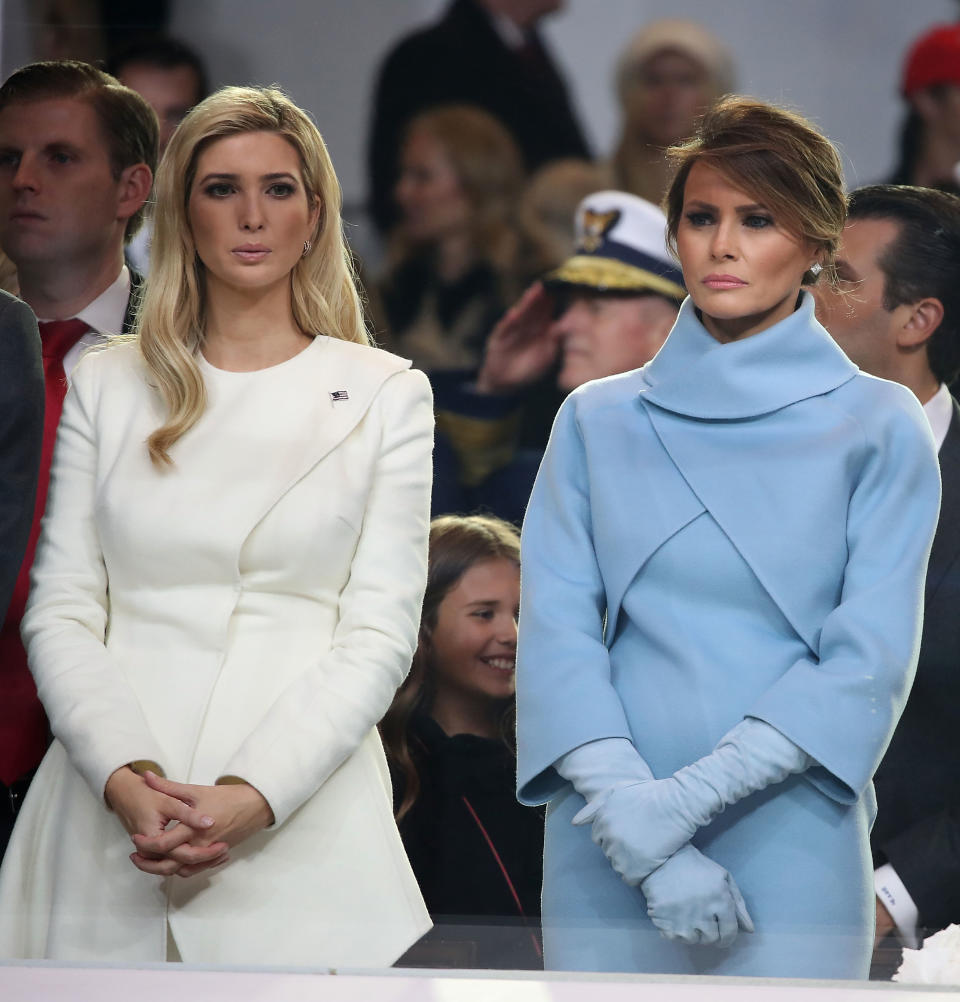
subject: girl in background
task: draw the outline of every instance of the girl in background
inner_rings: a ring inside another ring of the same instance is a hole
[[[448,966],[528,968],[541,966],[537,933],[542,861],[543,817],[540,811],[521,806],[516,802],[514,740],[516,623],[519,601],[519,534],[512,525],[494,517],[448,515],[431,523],[428,579],[418,644],[412,670],[381,726],[394,781],[396,813],[403,841],[437,930],[409,953],[405,961],[421,965],[441,960]],[[449,927],[470,924],[470,931]],[[443,955],[436,947],[443,940]]]

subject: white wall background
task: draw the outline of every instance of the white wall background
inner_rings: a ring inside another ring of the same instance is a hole
[[[758,97],[787,102],[815,119],[844,150],[851,185],[879,179],[891,169],[902,108],[896,92],[900,66],[908,42],[935,23],[960,17],[958,0],[567,0],[565,11],[548,20],[544,33],[566,75],[586,130],[598,154],[610,149],[616,130],[616,109],[610,81],[613,62],[625,41],[644,21],[661,16],[687,16],[703,22],[729,45],[739,65],[741,90]],[[207,56],[213,83],[280,83],[315,116],[327,140],[349,204],[357,207],[365,192],[364,152],[375,69],[395,39],[435,17],[447,0],[174,0],[172,30]],[[0,0],[3,76],[31,57],[27,26],[39,5],[37,0]]]

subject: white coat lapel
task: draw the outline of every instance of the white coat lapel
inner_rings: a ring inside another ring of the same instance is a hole
[[[410,361],[378,349],[318,334],[324,343],[315,346],[304,366],[299,366],[293,379],[287,388],[291,394],[301,393],[309,401],[307,419],[311,432],[306,446],[302,435],[291,435],[290,446],[278,453],[276,466],[262,478],[263,490],[249,509],[249,518],[240,538],[241,544],[282,497],[345,439],[364,417],[383,383],[391,376],[410,367]]]

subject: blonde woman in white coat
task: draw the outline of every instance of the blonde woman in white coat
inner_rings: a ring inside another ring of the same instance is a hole
[[[416,642],[426,567],[433,409],[426,377],[368,342],[341,232],[339,187],[321,137],[306,115],[277,90],[227,88],[198,105],[178,128],[158,174],[154,263],[136,337],[84,358],[75,373],[60,427],[48,507],[24,629],[31,665],[56,738],[24,804],[0,878],[0,956],[137,962],[181,958],[188,962],[388,966],[430,926],[392,818],[389,780],[375,727],[408,669]]]

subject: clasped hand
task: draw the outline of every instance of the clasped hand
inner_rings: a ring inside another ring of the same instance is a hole
[[[650,780],[617,788],[599,804],[590,804],[574,817],[573,823],[578,825],[592,823],[592,839],[603,851],[614,869],[628,884],[637,885],[687,843],[697,831],[698,824],[684,808],[678,782],[673,777],[662,780]]]
[[[130,835],[136,848],[129,858],[135,866],[146,873],[187,877],[229,861],[229,849],[273,822],[272,813],[263,796],[253,787],[246,784],[207,786],[171,782],[148,771],[141,777],[126,766],[115,771],[108,780],[105,791],[108,802]]]
[[[650,780],[616,788],[601,802],[588,805],[573,818],[575,824],[592,823],[592,837],[606,855],[614,870],[630,885],[639,885],[646,899],[649,918],[664,937],[691,944],[730,946],[740,930],[751,932],[755,929],[743,897],[733,878],[723,867],[699,853],[689,842],[706,817],[685,802],[682,784],[673,777],[663,780]]]

